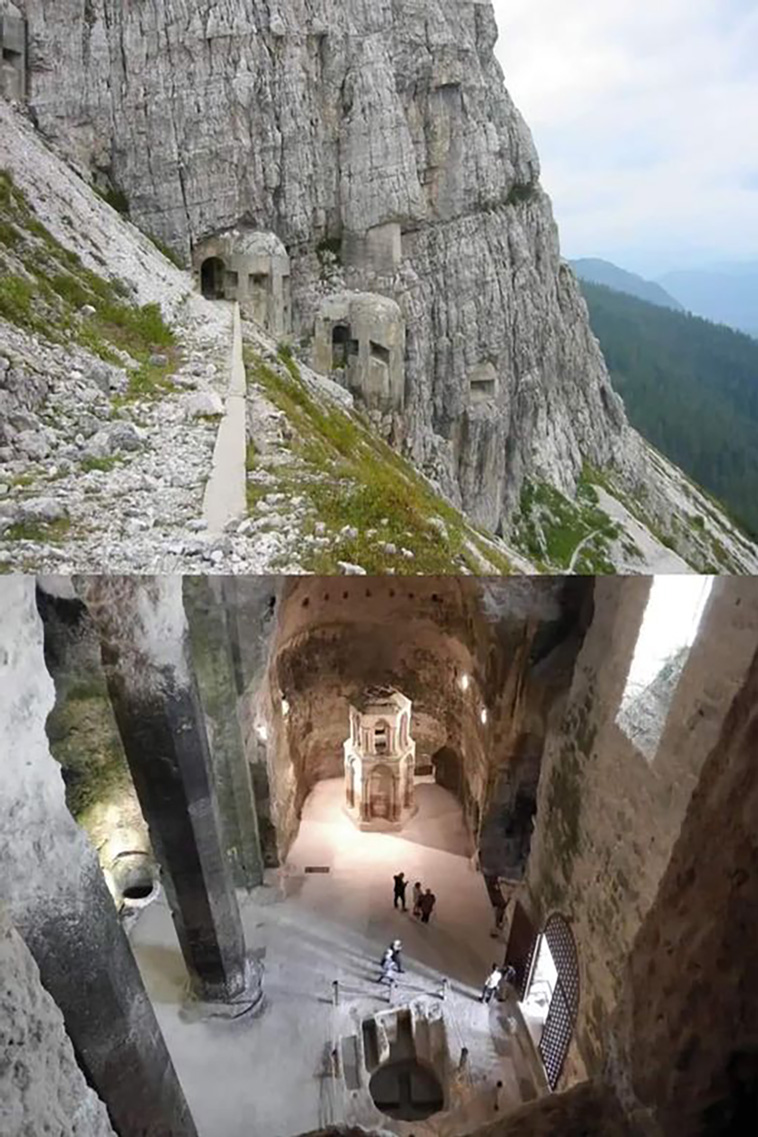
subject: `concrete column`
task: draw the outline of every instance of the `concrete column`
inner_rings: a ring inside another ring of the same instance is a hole
[[[246,955],[241,919],[220,835],[220,822],[206,728],[190,654],[187,624],[183,605],[181,576],[155,578],[111,577],[89,578],[81,589],[101,636],[103,664],[113,709],[142,810],[149,827],[154,851],[164,873],[162,878],[194,994],[206,1001],[256,1001],[260,996],[260,977]]]
[[[32,577],[10,577],[0,580],[0,803],[0,899],[35,959],[43,984],[63,1013],[66,1029],[86,1078],[105,1105],[119,1137],[197,1137],[194,1124],[130,948],[119,922],[92,847],[67,810],[60,768],[50,755],[44,724],[54,702],[54,686],[44,664],[42,624],[35,606],[35,585]]]
[[[183,583],[183,596],[188,619],[191,650],[209,737],[215,784],[220,809],[222,842],[235,884],[248,889],[262,883],[263,871],[257,817],[249,766],[244,753],[237,708],[238,698],[234,663],[227,626],[223,593],[225,577],[185,577]]]

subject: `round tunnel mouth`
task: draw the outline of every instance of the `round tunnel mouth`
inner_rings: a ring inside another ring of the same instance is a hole
[[[125,901],[138,901],[147,899],[154,890],[154,885],[152,881],[144,883],[132,884],[123,889],[122,896]]]
[[[144,852],[127,852],[119,855],[113,863],[111,871],[122,906],[128,908],[136,908],[143,907],[157,897],[159,890],[156,865],[151,856]]]
[[[408,1058],[386,1063],[378,1068],[370,1079],[369,1092],[378,1110],[395,1120],[416,1121],[423,1120],[441,1111],[444,1107],[444,1093],[442,1085],[433,1069],[414,1058]]]

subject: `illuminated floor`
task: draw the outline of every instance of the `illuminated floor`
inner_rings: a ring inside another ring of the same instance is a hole
[[[471,866],[460,807],[448,792],[430,783],[418,786],[419,813],[401,834],[361,833],[342,812],[342,780],[319,783],[306,804],[301,829],[284,872],[271,874],[271,884],[240,900],[248,947],[264,961],[266,1006],[257,1019],[195,1022],[185,1008],[185,974],[167,906],[162,899],[144,911],[131,933],[132,945],[202,1137],[285,1137],[344,1120],[382,1123],[388,1131],[416,1135],[459,1132],[433,1124],[392,1122],[387,1118],[356,1117],[349,1096],[329,1074],[329,1055],[336,1039],[350,1032],[361,1018],[387,1006],[387,991],[375,982],[381,950],[395,936],[403,939],[407,972],[395,995],[396,1003],[423,996],[436,1001],[443,974],[451,981],[444,1014],[450,1025],[451,1050],[465,1044],[470,1049],[473,1085],[468,1085],[472,1116],[494,1117],[494,1083],[502,1077],[507,1100],[514,1105],[520,1092],[502,1025],[503,1005],[478,1003],[479,989],[492,961],[502,955],[502,946],[490,938],[492,915],[483,882]],[[433,889],[439,902],[428,927],[392,908],[392,876],[402,869],[411,882],[418,879]],[[331,1005],[331,984],[339,978],[343,998],[338,1009]],[[328,873],[304,873],[313,866],[330,868]]]

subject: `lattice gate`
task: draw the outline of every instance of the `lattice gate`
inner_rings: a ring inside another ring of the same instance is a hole
[[[539,1050],[551,1089],[555,1089],[559,1080],[576,1022],[579,1000],[579,977],[577,953],[573,935],[567,922],[560,915],[552,915],[543,932],[557,970],[557,979],[539,1046]]]

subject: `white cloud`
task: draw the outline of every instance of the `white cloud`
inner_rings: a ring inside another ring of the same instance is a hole
[[[649,274],[701,260],[758,257],[758,53],[758,6],[754,0],[493,0],[501,36],[497,49],[509,90],[532,128],[543,165],[543,183],[552,197],[566,255],[600,255]]]

